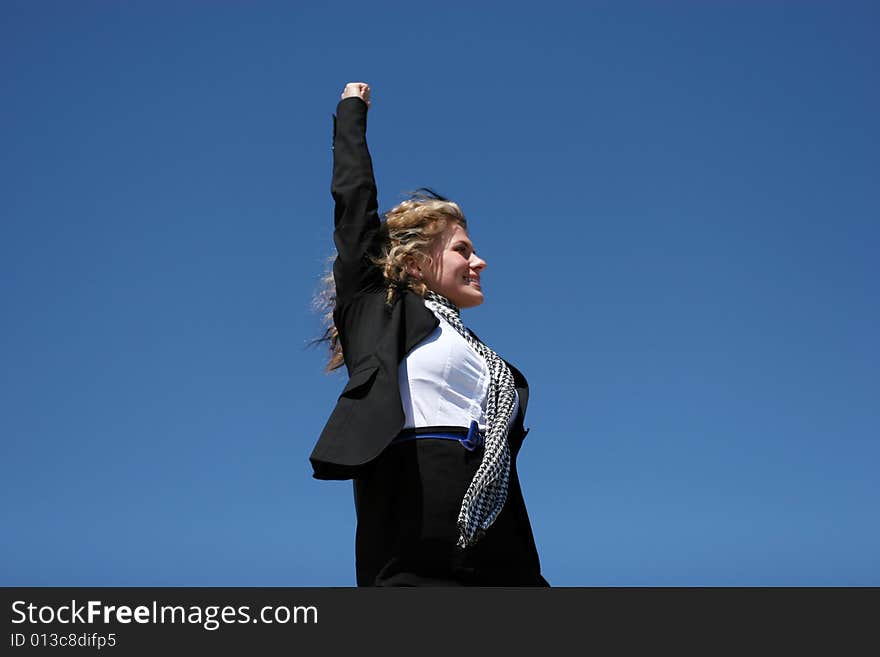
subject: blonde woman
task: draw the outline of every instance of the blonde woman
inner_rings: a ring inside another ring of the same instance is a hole
[[[335,202],[335,242],[337,253],[324,293],[328,313],[325,337],[331,351],[328,369],[346,366],[349,377],[310,457],[315,479],[353,479],[357,517],[356,568],[358,586],[428,586],[433,585],[546,586],[517,474],[516,458],[528,430],[523,425],[528,398],[528,385],[522,374],[466,328],[459,312],[483,303],[482,275],[486,265],[468,236],[466,219],[457,204],[424,189],[391,210],[380,220],[372,164],[366,141],[367,114],[371,104],[369,84],[354,81],[345,86],[334,117],[332,195]]]

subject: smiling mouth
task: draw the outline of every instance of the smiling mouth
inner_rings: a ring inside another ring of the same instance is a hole
[[[472,277],[466,277],[463,279],[466,284],[475,286],[475,287],[479,288],[481,287],[479,279],[476,279]]]

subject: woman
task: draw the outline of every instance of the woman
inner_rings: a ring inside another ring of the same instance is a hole
[[[346,84],[334,118],[332,195],[335,201],[335,242],[337,253],[326,298],[332,311],[325,336],[332,350],[328,370],[345,365],[350,377],[310,457],[316,479],[353,479],[357,514],[356,565],[358,586],[482,585],[487,586],[546,586],[517,476],[516,457],[527,432],[523,425],[528,396],[526,379],[463,326],[458,310],[481,305],[484,297],[479,277],[486,266],[468,237],[465,217],[456,204],[426,190],[393,208],[381,223],[377,207],[377,193],[366,138],[366,121],[370,100],[370,86],[361,82]]]

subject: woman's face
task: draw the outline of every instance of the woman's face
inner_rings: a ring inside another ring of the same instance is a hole
[[[445,297],[461,309],[479,306],[484,299],[479,276],[486,266],[486,262],[477,256],[466,231],[461,225],[450,221],[443,233],[438,235],[432,253],[433,261],[420,267],[422,279],[429,289]]]

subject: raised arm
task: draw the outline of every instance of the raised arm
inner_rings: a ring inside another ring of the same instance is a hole
[[[337,304],[344,303],[360,290],[381,283],[381,274],[370,258],[376,246],[375,239],[380,227],[376,187],[371,160],[366,140],[366,123],[370,100],[370,88],[366,83],[348,83],[343,92],[334,117],[332,196],[335,202],[335,223],[334,240],[338,254],[333,268],[336,284]]]

